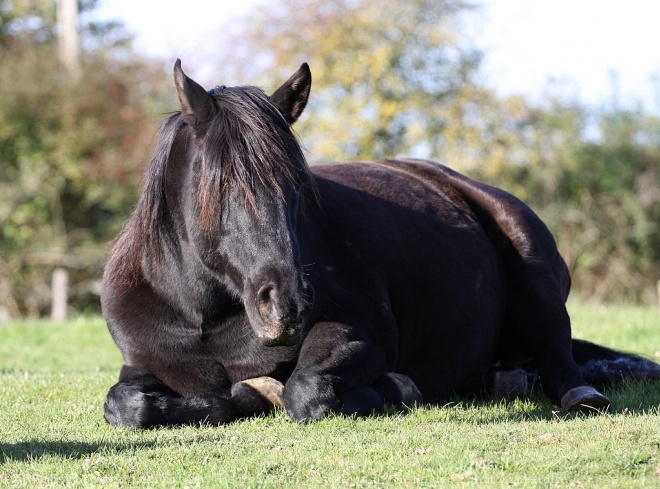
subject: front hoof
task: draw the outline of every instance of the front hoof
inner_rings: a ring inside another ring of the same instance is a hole
[[[284,391],[284,387],[282,383],[272,377],[262,376],[263,377],[251,378],[240,382],[246,384],[254,389],[274,407],[283,407],[284,405],[283,397]]]
[[[562,396],[561,401],[561,409],[566,413],[576,412],[591,413],[598,413],[606,411],[610,408],[611,404],[609,399],[592,387],[588,386],[579,386],[571,389]]]

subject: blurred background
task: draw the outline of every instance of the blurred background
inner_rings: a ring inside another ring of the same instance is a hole
[[[573,293],[586,301],[658,305],[660,292],[660,28],[660,3],[640,0],[387,0],[244,0],[237,2],[194,0],[0,0],[0,322],[18,318],[99,312],[99,283],[107,251],[138,197],[142,173],[148,163],[160,122],[178,107],[171,74],[175,57],[180,57],[187,73],[205,86],[255,84],[272,91],[305,61],[310,64],[314,80],[310,104],[296,127],[311,164],[322,161],[411,156],[435,159],[471,176],[513,192],[538,212],[552,230],[575,279]]]

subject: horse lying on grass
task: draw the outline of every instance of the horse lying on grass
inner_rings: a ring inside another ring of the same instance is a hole
[[[548,229],[524,203],[502,190],[472,180],[437,163],[410,159],[308,166],[291,127],[306,106],[311,87],[311,74],[306,64],[269,97],[256,87],[218,87],[208,92],[184,74],[177,59],[173,73],[182,110],[164,122],[139,202],[118,238],[104,272],[102,302],[105,319],[124,360],[118,383],[108,391],[104,418],[111,424],[142,428],[205,422],[220,424],[266,412],[281,405],[295,422],[307,422],[334,413],[365,415],[384,406],[443,401],[454,394],[486,390],[500,395],[515,378],[512,390],[523,394],[527,387],[527,369],[539,372],[544,393],[565,411],[606,409],[610,402],[591,383],[605,383],[626,378],[659,378],[659,365],[571,338],[570,320],[564,305],[571,285],[568,270]]]

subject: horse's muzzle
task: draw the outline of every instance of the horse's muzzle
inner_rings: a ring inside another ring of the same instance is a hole
[[[302,338],[302,332],[311,312],[314,299],[313,287],[306,284],[302,287],[303,293],[285,296],[274,284],[268,284],[261,287],[256,295],[257,313],[258,318],[257,324],[253,321],[252,325],[263,344],[267,346],[285,345],[292,346],[300,342]]]
[[[284,333],[275,335],[267,335],[269,334],[258,335],[263,345],[267,347],[276,346],[295,346],[300,343],[302,339],[301,328],[291,329]]]

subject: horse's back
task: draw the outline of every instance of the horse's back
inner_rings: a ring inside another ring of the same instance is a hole
[[[556,243],[550,231],[536,213],[517,197],[501,189],[469,178],[441,164],[427,160],[409,159],[391,159],[380,163],[424,180],[431,184],[453,189],[467,204],[478,219],[498,253],[510,262],[512,260],[543,261],[552,276],[553,280],[557,281],[564,300],[568,297],[571,283],[568,269],[563,259],[558,252]]]

